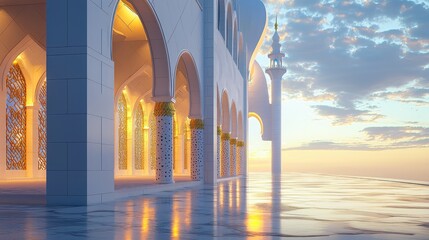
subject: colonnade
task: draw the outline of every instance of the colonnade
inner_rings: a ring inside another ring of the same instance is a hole
[[[228,132],[222,132],[221,126],[217,126],[217,174],[218,178],[231,177],[244,174],[243,164],[242,163],[244,152],[244,141],[240,140],[237,138],[231,138],[231,134]]]

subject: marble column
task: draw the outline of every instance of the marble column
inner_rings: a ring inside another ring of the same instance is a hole
[[[237,140],[236,138],[232,138],[230,141],[230,175],[232,176],[236,176],[237,174],[236,170],[237,164]]]
[[[203,144],[204,138],[203,134],[204,128],[204,124],[203,120],[199,119],[191,119],[190,123],[191,135],[191,179],[195,181],[199,181],[203,179],[203,170],[204,150],[204,142]]]
[[[242,141],[237,141],[237,173],[238,175],[242,175],[243,173],[242,169],[243,163],[242,165],[243,157],[243,150],[244,142]]]
[[[221,151],[221,137],[222,133],[221,126],[217,126],[217,178],[220,178],[221,176],[221,155],[220,157]]]
[[[156,102],[154,110],[154,115],[156,119],[156,183],[174,183],[173,172],[173,118],[175,110],[173,102]]]
[[[222,142],[221,161],[221,177],[228,177],[230,174],[230,133],[223,133],[221,137]]]

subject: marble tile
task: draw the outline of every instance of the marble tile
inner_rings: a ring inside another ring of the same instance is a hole
[[[27,201],[19,201],[15,204],[5,204],[0,200],[0,239],[274,239],[349,240],[416,239],[429,239],[429,186],[343,177],[291,173],[272,179],[268,174],[252,174],[248,178],[221,182],[215,188],[207,186],[176,191],[169,191],[103,204],[85,207],[48,207],[31,201],[34,195],[29,194],[20,196]],[[17,186],[30,193],[29,189],[36,184],[22,182]],[[5,191],[0,191],[0,199],[5,196]],[[20,189],[10,189],[15,195]]]

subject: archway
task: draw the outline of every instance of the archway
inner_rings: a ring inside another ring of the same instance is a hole
[[[188,51],[183,51],[180,55],[177,62],[175,78],[174,84],[175,92],[174,96],[176,101],[175,106],[176,111],[175,118],[176,124],[174,138],[174,161],[175,165],[174,172],[175,176],[189,176],[190,172],[190,156],[191,158],[189,142],[190,143],[189,129],[190,119],[201,119],[202,115],[200,91],[200,84],[197,70],[192,56]]]
[[[45,70],[46,53],[31,37],[27,35],[2,59],[0,72],[3,74],[1,81],[2,85],[0,91],[0,114],[6,117],[0,118],[0,132],[2,136],[0,142],[1,149],[0,153],[0,179],[45,179],[47,158],[46,153],[46,86]]]
[[[267,171],[271,171],[271,152],[265,149],[270,149],[271,145],[270,141],[265,141],[261,138],[264,132],[264,123],[261,117],[256,113],[250,111],[248,118],[248,129],[249,127],[248,136],[248,151],[247,167],[249,173],[254,172]]]
[[[115,164],[115,178],[122,176],[155,176],[155,148],[156,144],[155,121],[152,115],[156,100],[172,99],[172,86],[169,75],[168,57],[160,27],[150,4],[146,1],[119,0],[115,10],[112,25],[112,58],[114,62],[114,78],[115,130],[114,135],[115,141]],[[124,95],[127,99],[127,118],[120,117],[119,104]],[[123,157],[126,156],[126,165],[121,163]],[[125,138],[126,134],[126,144],[122,143]],[[126,129],[121,129],[124,125]]]
[[[226,46],[232,56],[233,50],[233,12],[232,5],[233,4],[229,3],[227,9],[226,28]]]

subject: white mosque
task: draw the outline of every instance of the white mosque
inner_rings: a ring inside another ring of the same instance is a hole
[[[174,189],[189,183],[214,185],[221,181],[247,175],[247,116],[256,116],[264,127],[263,140],[273,140],[273,170],[280,170],[281,76],[287,71],[283,66],[276,24],[270,68],[265,71],[272,77],[272,103],[269,102],[267,85],[262,69],[254,59],[262,42],[267,23],[266,9],[260,0],[0,0],[0,72],[1,76],[0,101],[0,181],[27,180],[24,182],[41,182],[45,188],[47,205],[85,205],[101,203],[132,195],[141,194],[149,181],[160,188]]]

